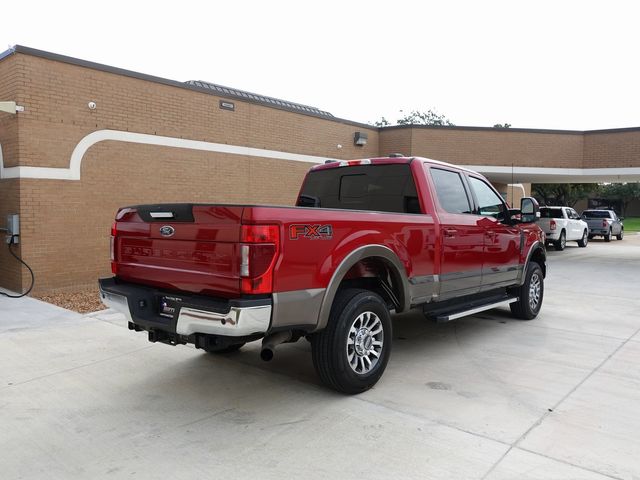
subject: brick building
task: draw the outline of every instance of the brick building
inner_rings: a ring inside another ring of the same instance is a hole
[[[0,112],[0,220],[10,213],[19,213],[21,226],[19,253],[37,274],[37,292],[88,284],[109,273],[108,251],[109,229],[116,209],[127,204],[177,202],[293,204],[303,176],[313,163],[334,159],[364,158],[396,152],[429,157],[470,166],[488,176],[503,194],[510,193],[506,184],[539,182],[568,181],[640,181],[640,128],[586,132],[468,127],[428,127],[406,126],[379,128],[334,117],[319,109],[202,82],[178,82],[19,46],[0,54],[0,101],[14,101],[25,110],[14,115]],[[18,291],[29,285],[29,275],[8,253],[6,248],[0,248],[0,286]],[[355,132],[367,137],[366,145],[355,145]]]

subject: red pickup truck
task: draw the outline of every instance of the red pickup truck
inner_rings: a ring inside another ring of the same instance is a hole
[[[536,317],[541,308],[546,264],[545,238],[535,222],[539,212],[534,198],[522,198],[521,209],[510,209],[486,179],[472,171],[426,158],[389,157],[327,163],[309,169],[295,207],[235,205],[171,204],[133,206],[119,209],[111,234],[111,257],[113,277],[99,280],[102,302],[125,313],[131,330],[148,332],[148,339],[173,345],[190,343],[209,352],[222,353],[236,350],[246,343],[262,338],[261,358],[270,361],[278,344],[306,337],[311,342],[314,367],[325,385],[350,395],[367,390],[379,380],[389,359],[392,339],[391,314],[419,307],[427,317],[443,322],[506,304],[517,318],[530,319]]]

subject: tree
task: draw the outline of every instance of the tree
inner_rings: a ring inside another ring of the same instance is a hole
[[[391,124],[384,116],[379,120],[376,121],[372,124],[378,127],[391,126]]]
[[[532,194],[540,199],[544,205],[556,205],[574,207],[577,202],[582,199],[587,198],[589,194],[598,191],[599,187],[597,184],[592,184],[589,183],[585,184],[532,184]]]
[[[397,121],[397,125],[421,125],[444,126],[455,126],[450,120],[443,115],[441,115],[430,109],[425,112],[414,110]]]
[[[493,125],[493,128],[510,128],[511,126],[511,124],[510,123],[506,123],[502,124],[498,123]]]
[[[450,120],[443,115],[438,113],[431,109],[424,112],[422,111],[414,110],[395,121],[395,125],[420,125],[443,126],[455,126]],[[383,116],[381,119],[373,122],[374,126],[381,127],[394,125]]]
[[[620,202],[622,209],[621,215],[625,216],[628,205],[634,200],[640,199],[640,183],[621,183],[602,185],[600,192],[600,197],[606,200],[616,200]]]

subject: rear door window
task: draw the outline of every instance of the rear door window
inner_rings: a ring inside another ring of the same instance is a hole
[[[431,168],[430,171],[436,190],[436,192],[440,206],[446,211],[450,213],[465,214],[471,213],[471,207],[469,199],[460,174],[452,171],[435,168]]]

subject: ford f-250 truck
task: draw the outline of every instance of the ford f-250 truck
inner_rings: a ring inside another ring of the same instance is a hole
[[[148,332],[149,341],[174,345],[190,343],[205,351],[221,353],[236,350],[247,342],[262,338],[261,358],[270,360],[277,345],[304,337],[311,341],[313,364],[323,383],[349,395],[367,390],[379,380],[389,360],[392,338],[391,313],[420,307],[427,316],[443,322],[506,304],[515,316],[524,320],[538,316],[543,300],[546,257],[543,234],[535,222],[538,209],[535,199],[523,198],[520,209],[510,209],[486,179],[472,171],[429,159],[392,156],[385,158],[332,162],[312,167],[302,185],[296,207],[233,205],[177,204],[129,206],[118,211],[111,235],[112,277],[99,280],[102,302],[125,313],[131,330]]]

